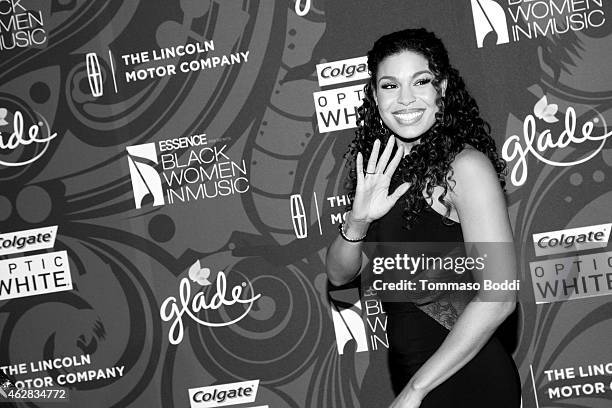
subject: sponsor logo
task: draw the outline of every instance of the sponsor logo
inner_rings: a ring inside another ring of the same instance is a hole
[[[259,380],[253,380],[249,381],[239,382],[187,389],[191,408],[204,408],[217,407],[242,404],[253,403],[256,398],[259,384]]]
[[[572,32],[579,32],[602,26],[606,21],[605,14],[603,10],[603,0],[582,1],[554,0],[539,1],[529,0],[471,0],[471,4],[477,47],[482,48],[487,38],[495,36],[497,45],[535,39],[548,36],[559,36]]]
[[[112,52],[108,49],[108,61],[115,93],[118,93],[118,82],[124,84],[157,79],[169,76],[181,75],[208,70],[227,67],[248,62],[250,51],[248,50],[219,55],[210,55],[215,53],[215,45],[213,40],[203,40],[197,41],[160,48],[126,53],[115,58]],[[86,54],[85,60],[91,93],[95,97],[103,96],[103,78],[98,53],[90,52]]]
[[[25,0],[4,0],[0,2],[0,51],[18,48],[26,48],[44,45],[47,41],[47,34],[44,27],[44,20],[41,10],[28,9],[24,6]]]
[[[584,364],[563,367],[558,364],[554,364],[555,368],[547,369],[541,368],[542,376],[537,378],[544,378],[544,381],[540,382],[538,388],[535,387],[536,378],[533,374],[533,366],[530,364],[530,368],[534,390],[534,396],[536,400],[536,407],[540,406],[537,393],[538,389],[543,390],[548,406],[558,399],[559,403],[554,405],[560,406],[565,405],[569,398],[596,398],[607,399],[607,392],[612,389],[607,381],[612,373],[612,363],[608,359],[603,362],[583,363]]]
[[[67,251],[60,251],[43,254],[0,261],[0,300],[5,300],[9,299],[43,294],[63,291],[72,290],[72,284],[67,255]]]
[[[72,290],[72,283],[66,250],[40,254],[0,260],[0,301],[10,299],[63,291]],[[57,226],[46,227],[0,234],[0,256],[49,249],[53,248],[57,233]]]
[[[371,289],[365,290],[363,301],[359,296],[359,289],[343,289],[329,292],[337,349],[340,355],[344,354],[347,344],[352,343],[355,347],[355,352],[361,352],[380,349],[381,345],[385,349],[389,347],[388,337],[386,332],[387,318],[382,306],[381,300],[375,297],[376,293]]]
[[[98,55],[94,52],[86,53],[85,62],[87,71],[87,75],[90,88],[93,97],[98,97],[103,96],[104,92],[103,85],[104,84],[101,66],[100,65]],[[113,82],[114,91],[118,94],[118,91],[115,65],[113,56],[111,51],[108,49],[108,59],[110,67],[110,71]]]
[[[336,89],[316,92],[313,94],[319,132],[322,133],[352,128],[356,128],[357,108],[361,106],[364,95],[364,84]]]
[[[22,377],[14,383],[17,389],[48,389],[53,388],[57,391],[66,391],[66,387],[74,388],[75,384],[93,382],[101,380],[115,380],[123,377],[126,370],[124,365],[119,366],[103,367],[93,365],[91,354],[63,355],[55,358],[51,355],[45,359],[0,366],[0,372],[13,376]],[[62,396],[55,395],[53,399],[58,398],[66,402],[70,399],[67,392]],[[85,339],[80,338],[77,344]],[[91,341],[95,343],[95,337]],[[48,397],[47,401],[52,400]]]
[[[538,304],[592,297],[612,294],[612,252],[577,254],[569,257],[550,259],[540,261],[530,262],[530,268],[535,299]],[[536,256],[573,252],[607,247],[612,223],[533,234],[533,240]]]
[[[296,238],[301,239],[308,237],[308,221],[304,207],[302,196],[299,194],[295,194],[290,197],[291,217]],[[319,210],[319,206],[316,193],[313,193],[313,202],[316,215],[316,219],[318,226],[320,236],[322,233],[321,216]]]
[[[191,43],[149,51],[143,51],[120,56],[126,68],[125,75],[125,80],[127,83],[158,78],[180,74],[184,74],[225,67],[237,64],[243,64],[248,62],[249,55],[250,51],[247,50],[219,56],[210,56],[197,59],[199,54],[204,54],[206,55],[215,50],[214,41],[206,41],[202,42]],[[157,61],[169,60],[180,59],[179,64],[167,63],[152,67],[141,67],[134,69],[130,66],[145,64],[149,65],[150,62]],[[195,55],[195,59],[188,61],[183,61],[181,57],[189,55]]]
[[[302,0],[296,0],[294,9],[297,15],[299,16],[303,16],[307,15],[311,7],[311,0],[306,0],[304,1],[304,5],[302,7]]]
[[[564,253],[607,247],[612,223],[593,226],[582,227],[548,232],[533,234],[533,240],[536,256]]]
[[[23,252],[28,252],[37,250],[53,248],[55,242],[58,226],[49,226],[51,227],[40,228],[14,232],[8,233],[0,234],[0,256]]]
[[[309,209],[311,203],[314,208],[319,235],[323,235],[322,222],[322,214],[319,209],[321,208],[329,212],[329,224],[334,225],[341,224],[346,216],[344,209],[350,202],[348,195],[340,195],[327,197],[319,203],[316,193],[313,193],[313,197],[311,201],[306,204]],[[301,239],[308,237],[309,223],[302,196],[301,194],[293,194],[290,198],[291,217],[296,238]]]
[[[301,195],[295,194],[290,197],[292,219],[293,223],[294,231],[297,239],[301,239],[306,238],[308,234],[308,228],[307,221],[304,209],[303,202]]]
[[[547,303],[607,295],[612,294],[612,252],[602,252],[604,253],[585,254],[562,258],[531,262],[530,267],[535,298],[537,304]]]
[[[318,127],[320,133],[342,130],[356,127],[357,109],[362,104],[364,83],[362,84],[315,92],[313,94]],[[320,87],[365,79],[369,78],[369,73],[367,69],[367,57],[356,57],[317,65],[317,73]]]
[[[161,179],[155,167],[158,163],[157,154],[153,143],[147,144],[128,146],[126,149],[128,153],[128,160],[136,209],[141,208],[144,199],[150,195],[153,199],[153,206],[164,205],[164,199]]]
[[[612,131],[608,132],[606,123],[602,115],[592,109],[588,119],[582,123],[577,123],[576,109],[571,106],[567,108],[562,129],[557,125],[550,129],[551,125],[560,121],[556,116],[558,109],[558,104],[549,104],[545,95],[534,105],[534,114],[528,114],[524,120],[522,135],[514,134],[507,138],[502,147],[502,157],[509,163],[514,162],[511,169],[510,176],[511,181],[516,187],[524,184],[528,175],[528,166],[527,159],[529,155],[548,165],[558,167],[565,167],[577,165],[588,161],[598,155],[602,150],[608,138],[612,135]],[[559,150],[575,148],[580,145],[587,147],[591,151],[578,159],[565,161],[551,158],[568,156],[556,154]],[[538,126],[536,118],[545,123],[545,130]]]
[[[24,128],[24,118],[22,112],[17,110],[11,115],[6,108],[0,108],[0,153],[4,153],[0,161],[0,165],[11,167],[16,167],[25,166],[34,162],[44,155],[48,148],[52,140],[56,138],[57,133],[51,133],[51,129],[47,121],[42,115],[35,113],[36,117],[27,129]],[[12,129],[7,137],[4,129],[12,124]]]
[[[492,0],[471,0],[472,10],[478,48],[483,47],[484,39],[489,33],[494,32],[497,38],[496,45],[504,44],[509,42],[508,28],[505,14],[503,9],[499,4]]]
[[[250,187],[245,160],[238,162],[230,158],[227,144],[216,143],[210,147],[205,134],[158,141],[157,146],[153,143],[131,146],[127,147],[128,158],[136,208],[141,208],[144,199],[150,196],[153,198],[153,206],[176,203],[219,198],[246,193]]]
[[[87,75],[91,92],[93,97],[99,97],[103,95],[103,81],[102,74],[98,58],[96,53],[87,53],[86,56],[86,61]]]
[[[202,268],[199,259],[189,269],[188,276],[181,279],[179,286],[179,298],[172,296],[165,299],[160,308],[160,316],[164,322],[172,321],[169,330],[168,337],[171,344],[177,345],[182,341],[184,333],[183,315],[186,315],[198,324],[209,327],[222,327],[232,325],[247,316],[256,300],[260,298],[262,294],[255,294],[254,289],[250,282],[243,281],[228,290],[227,277],[225,271],[219,271],[214,279],[209,280],[211,272],[209,268]],[[221,320],[217,321],[204,320],[207,316],[206,311],[216,311],[221,309]],[[195,295],[191,296],[192,284],[190,280],[200,287]]]
[[[369,73],[367,67],[367,56],[319,64],[316,67],[320,87],[359,80],[368,79],[369,77]]]

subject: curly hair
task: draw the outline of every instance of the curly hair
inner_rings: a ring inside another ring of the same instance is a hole
[[[415,52],[427,59],[430,70],[434,76],[432,83],[438,94],[436,101],[439,110],[435,115],[435,124],[421,136],[420,140],[403,159],[392,177],[390,189],[392,191],[403,182],[410,182],[411,186],[405,195],[401,198],[405,203],[403,214],[408,229],[419,218],[419,214],[428,206],[423,191],[430,200],[435,186],[443,187],[443,191],[438,199],[446,208],[444,223],[452,223],[449,218],[451,206],[445,195],[454,185],[452,163],[457,154],[468,144],[485,154],[489,158],[497,173],[502,189],[505,185],[504,174],[506,163],[497,153],[495,143],[490,134],[490,126],[480,116],[476,101],[470,96],[458,71],[451,66],[446,49],[440,39],[426,29],[407,29],[386,35],[377,40],[367,55],[370,81],[365,85],[363,103],[358,109],[356,135],[345,155],[349,172],[345,185],[352,203],[354,198],[356,185],[356,174],[355,163],[357,152],[361,152],[365,161],[369,158],[375,140],[380,138],[381,146],[385,145],[392,133],[382,120],[375,101],[373,91],[376,87],[378,66],[386,57],[406,51]],[[443,97],[441,84],[445,79],[447,83]]]

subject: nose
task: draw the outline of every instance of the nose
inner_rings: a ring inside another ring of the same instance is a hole
[[[399,91],[398,102],[398,103],[406,105],[408,105],[415,101],[415,98],[409,86],[402,86]]]

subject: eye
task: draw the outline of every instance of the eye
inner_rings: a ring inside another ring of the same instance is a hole
[[[380,84],[380,88],[383,89],[393,89],[397,87],[398,86],[394,83],[390,82],[384,82]]]
[[[427,77],[425,78],[421,78],[416,81],[415,80],[415,85],[419,86],[423,86],[428,84],[432,82],[432,78]]]

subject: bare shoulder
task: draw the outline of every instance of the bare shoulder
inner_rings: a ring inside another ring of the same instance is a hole
[[[460,195],[486,194],[497,190],[501,191],[498,175],[488,156],[470,145],[467,145],[454,159],[451,166],[453,170],[452,176],[453,182],[453,187],[452,192],[455,200]]]
[[[452,200],[457,212],[462,227],[462,231],[466,242],[512,242],[512,233],[508,216],[505,196],[495,167],[487,155],[472,147],[465,147],[456,157],[452,164],[453,171],[454,187],[452,191]]]
[[[470,145],[466,145],[462,151],[458,153],[452,163],[452,167],[454,171],[454,175],[460,179],[470,178],[475,176],[484,177],[482,176],[493,175],[497,180],[497,174],[489,158],[483,153]]]

